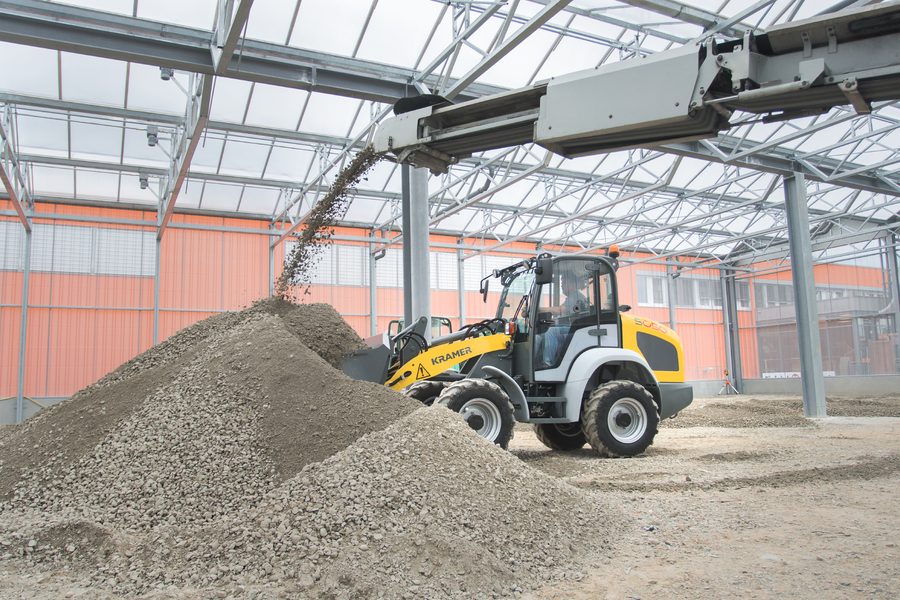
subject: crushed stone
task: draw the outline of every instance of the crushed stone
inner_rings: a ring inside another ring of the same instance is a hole
[[[458,416],[444,408],[428,408],[386,387],[348,379],[323,357],[358,346],[356,333],[323,344],[315,331],[350,329],[330,306],[293,307],[271,299],[238,313],[208,318],[126,364],[92,386],[21,425],[0,429],[0,493],[0,569],[44,578],[62,576],[94,597],[241,598],[495,598],[568,577],[589,557],[609,552],[625,516],[601,497],[537,471],[474,433]]]

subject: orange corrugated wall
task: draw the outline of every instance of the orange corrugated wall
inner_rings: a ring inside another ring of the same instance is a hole
[[[67,396],[88,385],[153,344],[153,278],[32,272],[30,278],[25,394],[33,398]],[[159,341],[199,320],[222,311],[239,310],[268,295],[268,235],[177,228],[177,224],[267,230],[266,222],[175,214],[161,246]],[[724,353],[721,309],[677,309],[677,330],[684,342],[687,379],[720,379]],[[15,395],[17,382],[22,273],[1,271],[0,284],[0,398]],[[333,305],[362,337],[370,333],[369,290],[367,286],[313,286],[297,299],[303,302],[325,302]],[[37,206],[37,212],[143,220],[149,229],[155,226],[155,211],[119,210],[47,204]],[[872,288],[883,285],[883,274],[875,269],[824,265],[816,267],[817,281],[854,281]],[[738,311],[744,377],[759,376],[753,310]],[[633,312],[668,324],[668,308],[637,306],[635,270],[624,266],[619,272],[620,303],[633,305]],[[378,288],[377,331],[386,331],[389,321],[403,314],[402,289]],[[474,291],[465,293],[466,323],[493,317],[500,290],[492,288],[487,303]],[[432,314],[450,317],[456,330],[460,327],[457,291],[433,290]],[[283,259],[283,244],[275,252],[277,278]],[[337,234],[360,235],[368,232],[340,228]],[[533,246],[520,243],[510,245],[510,249],[533,250]],[[642,269],[664,272],[664,267],[644,263]],[[789,272],[768,276],[773,279],[790,280]],[[435,236],[433,242],[450,242],[454,239]],[[115,228],[137,228],[120,225],[108,225]],[[10,203],[0,203],[8,211]],[[524,257],[506,252],[512,258]],[[640,259],[643,255],[622,257]]]

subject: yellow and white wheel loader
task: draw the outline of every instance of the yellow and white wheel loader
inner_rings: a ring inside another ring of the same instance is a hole
[[[672,417],[692,402],[692,387],[684,382],[683,350],[680,338],[668,328],[649,319],[622,314],[631,308],[617,304],[617,251],[606,257],[552,257],[547,253],[495,272],[481,283],[486,300],[490,278],[499,278],[502,289],[495,318],[461,328],[458,332],[428,342],[423,335],[428,322],[423,318],[392,337],[384,334],[367,339],[370,347],[345,360],[343,370],[353,377],[382,383],[428,404],[438,402],[459,413],[481,436],[506,448],[512,438],[515,422],[532,423],[538,438],[551,449],[575,450],[587,443],[602,455],[618,457],[640,455],[653,441],[660,419]]]

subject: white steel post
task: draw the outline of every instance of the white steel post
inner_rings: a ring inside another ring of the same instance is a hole
[[[25,230],[25,250],[23,272],[23,284],[20,330],[19,361],[16,404],[16,423],[21,423],[23,419],[24,407],[24,386],[26,357],[28,298],[29,294],[30,267],[32,244],[32,230]]]
[[[787,219],[799,346],[804,413],[806,417],[826,417],[826,405],[822,356],[815,290],[816,290],[811,245],[805,178],[801,173],[783,178],[785,193],[785,208]]]

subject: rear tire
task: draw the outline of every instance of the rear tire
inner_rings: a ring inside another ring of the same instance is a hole
[[[458,413],[478,435],[506,449],[512,439],[515,420],[513,407],[506,392],[498,385],[482,379],[466,379],[452,384],[444,389],[437,402]]]
[[[565,451],[577,450],[583,447],[587,440],[580,423],[575,423],[563,424],[547,423],[545,424],[534,424],[533,428],[537,438],[547,447],[554,450]]]
[[[642,385],[629,381],[612,381],[601,386],[592,392],[586,403],[582,419],[582,428],[589,444],[602,456],[617,457],[628,457],[637,455],[643,452],[651,445],[658,430],[659,416],[658,409],[652,396]]]
[[[404,389],[402,393],[421,402],[427,406],[431,406],[447,386],[446,382],[427,380],[423,380],[415,383]]]

